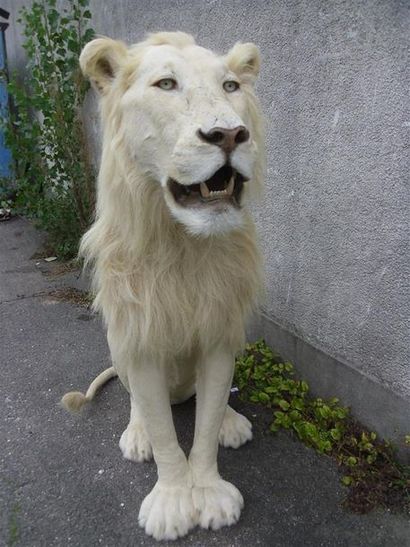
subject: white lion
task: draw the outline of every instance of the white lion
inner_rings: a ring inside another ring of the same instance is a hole
[[[86,395],[69,392],[62,401],[71,411],[92,398],[99,386],[116,373],[131,395],[130,423],[120,438],[120,447],[125,458],[141,462],[154,456],[158,471],[158,481],[143,502],[139,514],[139,524],[157,540],[181,537],[196,525],[214,529],[237,522],[244,502],[237,488],[220,477],[217,465],[217,444],[236,448],[252,438],[251,423],[227,405],[236,354],[244,345],[244,323],[256,301],[261,287],[261,263],[252,220],[245,207],[250,194],[261,186],[264,172],[264,150],[260,111],[252,88],[261,64],[257,47],[251,43],[237,44],[224,57],[196,45],[191,36],[178,32],[151,34],[146,41],[127,48],[123,43],[106,38],[97,38],[85,46],[80,59],[81,68],[99,93],[104,131],[96,220],[82,240],[81,253],[94,268],[95,308],[103,313],[113,365],[92,383]],[[170,404],[184,401],[196,393],[196,418],[194,442],[188,459],[178,444]]]

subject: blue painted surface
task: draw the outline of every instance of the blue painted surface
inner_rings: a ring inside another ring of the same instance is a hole
[[[5,119],[8,115],[8,101],[7,82],[5,74],[6,62],[5,42],[3,36],[0,36],[0,115],[1,119]],[[12,156],[10,150],[6,147],[5,142],[4,132],[0,127],[0,178],[5,177],[7,178],[11,176]]]

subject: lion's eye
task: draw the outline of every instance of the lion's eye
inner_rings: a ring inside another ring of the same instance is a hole
[[[177,87],[177,83],[174,79],[170,78],[164,78],[153,84],[163,90],[167,91],[175,89]]]
[[[225,83],[224,81],[223,87],[226,92],[231,93],[235,91],[240,87],[238,82],[234,81],[226,81]]]

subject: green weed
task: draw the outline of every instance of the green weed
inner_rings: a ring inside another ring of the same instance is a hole
[[[378,439],[376,433],[368,431],[354,420],[348,408],[340,405],[337,398],[326,400],[310,396],[308,383],[296,378],[292,363],[284,362],[263,340],[255,343],[247,345],[245,353],[237,359],[234,381],[238,387],[242,399],[269,407],[272,412],[272,421],[270,430],[274,433],[282,429],[290,431],[306,444],[321,453],[333,457],[343,471],[342,483],[350,489],[344,504],[357,512],[366,512],[379,505],[391,508],[403,508],[410,511],[410,468],[399,463],[395,457],[393,447],[388,443]]]
[[[21,82],[21,75],[13,74],[7,89],[12,101],[9,118],[3,121],[7,146],[12,150],[14,179],[8,183],[15,194],[14,210],[35,220],[37,225],[48,232],[50,245],[58,256],[66,258],[76,255],[79,238],[90,223],[95,199],[95,176],[90,162],[84,129],[81,117],[81,109],[88,86],[81,74],[78,63],[79,55],[84,45],[95,35],[88,25],[91,14],[88,8],[88,0],[74,0],[61,10],[56,8],[56,0],[35,0],[30,6],[21,8],[19,22],[23,27],[24,41],[23,46],[28,57],[27,75]]]

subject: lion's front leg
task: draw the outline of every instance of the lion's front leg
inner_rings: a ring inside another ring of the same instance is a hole
[[[138,401],[138,405],[149,440],[151,444],[158,472],[158,480],[153,489],[143,501],[139,513],[139,524],[145,529],[146,533],[158,540],[167,539],[175,539],[185,534],[196,525],[195,510],[192,498],[192,474],[186,458],[178,443],[172,417],[168,386],[164,368],[151,361],[147,361],[128,371],[129,386],[133,397]]]
[[[124,457],[129,460],[138,462],[149,461],[152,457],[152,449],[139,408],[132,394],[130,397],[131,411],[129,424],[121,436],[119,443],[120,448]]]
[[[203,357],[198,366],[196,420],[194,442],[189,459],[194,484],[193,493],[194,504],[199,516],[199,523],[202,527],[216,530],[223,526],[235,523],[239,518],[243,504],[243,499],[238,489],[233,485],[220,477],[217,466],[218,437],[225,414],[231,385],[234,367],[234,354],[223,347]]]

